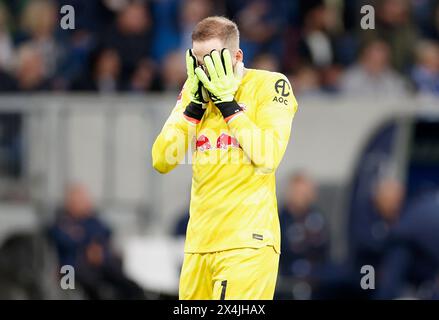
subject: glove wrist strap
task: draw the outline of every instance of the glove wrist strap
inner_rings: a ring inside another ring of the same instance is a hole
[[[222,114],[227,123],[233,116],[242,111],[242,109],[235,100],[234,100],[230,102],[226,102],[218,103],[216,105]]]
[[[201,120],[204,114],[205,111],[206,110],[202,108],[202,104],[199,104],[194,102],[190,102],[183,113],[186,119],[193,123],[198,124]]]

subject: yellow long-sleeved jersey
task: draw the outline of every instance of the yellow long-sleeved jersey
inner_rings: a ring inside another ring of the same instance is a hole
[[[193,170],[190,211],[190,215],[185,244],[185,253],[194,253],[214,252],[238,248],[251,247],[255,248],[271,245],[280,253],[280,233],[275,186],[275,172],[285,152],[290,136],[292,121],[298,106],[290,85],[285,76],[279,73],[250,69],[246,69],[241,85],[235,95],[235,99],[244,110],[226,123],[217,107],[210,101],[201,121],[196,125],[182,116],[189,99],[184,87],[175,107],[154,144],[152,150],[153,168],[162,173],[167,173],[182,161],[191,162]],[[186,156],[189,146],[192,146],[191,158]]]

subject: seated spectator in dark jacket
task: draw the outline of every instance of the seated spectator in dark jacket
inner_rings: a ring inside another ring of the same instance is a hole
[[[424,196],[414,201],[407,209],[398,224],[391,233],[389,244],[380,267],[379,287],[377,286],[376,298],[383,299],[390,299],[402,297],[407,286],[422,287],[421,294],[416,298],[427,299],[431,299],[437,297],[439,286],[439,197],[439,193],[432,193]]]
[[[141,94],[150,91],[159,91],[162,89],[160,77],[157,72],[158,67],[153,60],[146,58],[139,61],[136,68],[132,74],[128,82],[122,90],[134,93]]]
[[[111,246],[111,230],[97,215],[88,191],[82,185],[70,185],[66,192],[64,205],[59,211],[55,222],[49,231],[58,252],[60,265],[72,265],[75,270],[75,279],[91,299],[114,298],[125,299],[142,298],[143,294],[141,289],[123,274],[118,257],[113,252]]]
[[[399,220],[403,204],[405,191],[401,183],[394,178],[386,177],[379,180],[372,191],[370,205],[371,206],[363,208],[368,211],[362,213],[362,219],[357,231],[353,235],[352,243],[355,243],[354,250],[354,261],[355,266],[360,267],[366,265],[378,266],[383,256],[390,232]]]
[[[123,80],[126,81],[136,68],[138,61],[151,55],[152,47],[152,19],[149,6],[137,1],[130,3],[118,13],[113,25],[101,35],[101,46],[115,49],[121,59],[122,75]]]
[[[285,204],[280,213],[281,229],[281,245],[280,272],[281,276],[291,277],[312,283],[316,281],[323,266],[328,261],[329,253],[329,233],[327,221],[321,211],[315,207],[316,193],[314,182],[305,173],[297,173],[291,177],[287,188]]]
[[[317,5],[311,6],[311,8],[307,9],[304,17],[303,28],[303,34],[302,34],[298,44],[298,52],[300,57],[300,61],[305,64],[310,64],[319,68],[329,67],[333,63],[337,62],[336,55],[336,46],[333,29],[335,29],[335,19],[332,18],[333,12],[330,7],[323,3]]]
[[[96,91],[100,93],[114,93],[122,88],[120,75],[121,73],[121,66],[120,57],[115,49],[104,48],[95,52],[91,60],[91,68],[90,72],[82,75],[72,83],[72,89],[78,91]]]

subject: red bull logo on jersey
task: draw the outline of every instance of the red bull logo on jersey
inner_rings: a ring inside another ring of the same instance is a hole
[[[216,148],[219,149],[226,150],[230,147],[237,148],[241,147],[240,146],[236,138],[229,135],[225,133],[222,133],[217,139],[216,144]],[[213,148],[208,137],[204,135],[200,135],[197,140],[196,143],[196,150],[201,152],[204,151],[208,150],[213,149]]]
[[[209,140],[205,135],[201,135],[197,140],[196,143],[196,149],[199,151],[203,151],[208,150],[212,148]]]
[[[219,149],[221,149],[225,150],[230,146],[235,147],[239,147],[239,143],[238,142],[235,138],[224,133],[220,135],[221,136],[217,139],[217,143],[216,147]]]

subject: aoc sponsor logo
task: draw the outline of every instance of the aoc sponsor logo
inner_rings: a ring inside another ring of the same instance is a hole
[[[274,97],[273,101],[276,102],[286,105],[288,105],[288,101],[287,97],[290,96],[290,91],[291,89],[287,81],[283,79],[279,79],[275,84],[275,90],[278,95]]]

